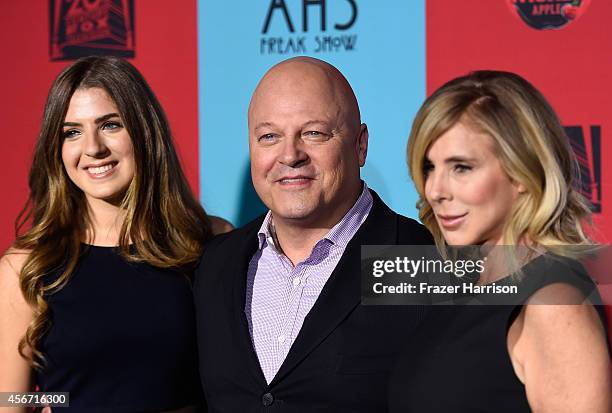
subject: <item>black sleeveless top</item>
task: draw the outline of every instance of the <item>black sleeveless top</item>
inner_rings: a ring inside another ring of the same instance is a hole
[[[531,412],[527,399],[525,387],[515,374],[507,348],[507,337],[508,329],[523,307],[519,305],[454,305],[434,306],[415,334],[406,344],[390,378],[389,387],[389,412],[416,413],[456,413],[479,412],[510,413]],[[523,303],[540,288],[553,283],[566,283],[574,286],[593,302],[600,305],[600,299],[595,286],[582,267],[574,261],[541,256],[523,267],[524,278],[519,282],[521,296],[516,302]],[[604,326],[607,326],[602,306],[596,305]]]
[[[186,277],[174,271],[159,269],[143,263],[128,263],[111,247],[86,246],[77,268],[68,283],[59,291],[46,297],[51,313],[51,328],[41,341],[40,347],[46,358],[47,368],[36,372],[36,379],[41,391],[56,391],[69,392],[70,408],[64,409],[54,407],[52,411],[91,412],[154,412],[201,404],[199,385],[194,310],[190,282]],[[47,283],[57,278],[58,273],[47,278]]]

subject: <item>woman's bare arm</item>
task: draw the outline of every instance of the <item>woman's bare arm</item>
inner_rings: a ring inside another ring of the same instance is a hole
[[[18,353],[18,345],[33,317],[33,310],[26,302],[21,292],[19,284],[19,272],[28,254],[24,252],[10,251],[0,259],[0,367],[0,392],[23,392],[31,390],[31,368],[29,362]],[[26,408],[0,408],[0,412],[25,412]]]
[[[589,302],[583,302],[582,296],[574,287],[564,284],[555,284],[545,288],[542,293],[548,296],[565,297],[562,302],[581,302],[581,304],[532,304],[525,307],[509,331],[509,348],[512,361],[517,375],[525,385],[529,404],[535,413],[570,413],[609,413],[612,408],[610,359],[604,329],[596,310]]]

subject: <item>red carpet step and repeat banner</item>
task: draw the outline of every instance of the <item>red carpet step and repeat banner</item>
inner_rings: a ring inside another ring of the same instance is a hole
[[[31,155],[42,117],[44,98],[55,75],[78,57],[93,54],[111,54],[126,57],[143,72],[166,109],[189,181],[210,213],[223,216],[240,226],[263,210],[250,183],[247,145],[246,112],[251,92],[264,71],[278,61],[297,55],[310,55],[330,61],[344,72],[354,87],[371,134],[368,162],[362,172],[365,179],[395,210],[415,218],[416,194],[406,172],[404,151],[413,116],[426,95],[447,80],[476,69],[498,69],[518,72],[546,94],[560,115],[580,163],[582,180],[578,185],[593,207],[596,239],[609,244],[612,234],[610,145],[609,141],[612,106],[608,101],[612,85],[612,1],[600,0],[390,0],[382,3],[365,0],[244,0],[231,3],[208,0],[36,0],[1,2],[4,64],[0,68],[3,84],[0,106],[1,150],[5,155],[0,174],[4,194],[0,209],[0,248],[7,248],[14,238],[13,222],[27,199],[27,177]]]
[[[199,185],[198,170],[197,55],[197,22],[195,1],[131,0],[27,0],[0,2],[2,47],[3,63],[0,67],[2,82],[2,99],[0,103],[0,153],[5,154],[0,170],[3,199],[0,205],[0,249],[6,249],[14,238],[14,220],[26,201],[28,193],[27,177],[34,145],[41,123],[46,95],[55,76],[66,66],[79,57],[94,54],[111,54],[126,57],[141,70],[162,103],[169,118],[179,152],[190,184],[196,191]]]
[[[477,69],[495,69],[515,72],[526,78],[544,93],[560,116],[579,161],[582,181],[579,186],[583,194],[590,200],[594,214],[595,238],[604,243],[612,242],[612,205],[610,201],[612,186],[612,165],[609,161],[612,150],[609,139],[612,125],[612,105],[610,99],[612,82],[612,2],[603,0],[496,0],[492,1],[470,0],[455,1],[441,0],[426,0],[427,50],[427,92],[430,93],[449,79]]]
[[[367,123],[370,136],[367,161],[362,171],[362,177],[394,210],[415,217],[417,197],[406,167],[405,150],[412,119],[425,97],[425,0],[389,0],[384,2],[368,0],[274,0],[240,1],[230,8],[226,2],[199,0],[198,5],[200,116],[200,197],[208,211],[231,220],[235,225],[242,225],[265,211],[252,187],[248,149],[247,111],[252,93],[263,74],[276,63],[296,55],[308,55],[331,62],[347,77],[357,96],[363,121]]]
[[[494,1],[466,0],[459,1],[427,0],[426,12],[427,26],[427,92],[429,93],[449,79],[476,69],[495,69],[515,72],[526,78],[545,94],[560,117],[579,161],[581,178],[579,188],[592,205],[595,239],[608,245],[612,240],[612,166],[610,159],[612,148],[609,140],[612,128],[612,105],[609,100],[612,87],[612,2],[603,0],[498,0]],[[606,303],[611,301],[612,290],[609,275],[599,287]],[[606,307],[612,321],[612,308]]]
[[[612,0],[408,0],[242,0],[228,3],[214,0],[35,0],[1,2],[3,58],[0,73],[3,84],[0,105],[0,152],[5,155],[0,170],[3,198],[0,204],[0,249],[8,248],[14,238],[14,220],[28,198],[27,176],[48,90],[54,77],[76,58],[93,54],[110,54],[125,57],[141,70],[166,110],[189,182],[208,211],[242,225],[265,210],[250,183],[246,120],[248,101],[257,81],[271,65],[295,55],[309,55],[332,62],[348,77],[360,102],[363,119],[369,125],[370,147],[363,177],[395,211],[416,218],[416,194],[407,174],[404,154],[411,123],[425,96],[449,79],[481,68],[515,71],[538,87],[558,111],[580,163],[581,179],[579,188],[593,206],[596,240],[609,244],[612,237],[612,174],[610,134],[612,115]]]

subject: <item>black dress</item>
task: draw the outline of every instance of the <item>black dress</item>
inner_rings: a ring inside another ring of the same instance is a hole
[[[413,337],[407,342],[402,354],[399,358],[389,382],[389,412],[416,413],[452,413],[474,412],[511,413],[530,412],[524,386],[515,374],[507,348],[507,338],[508,328],[521,311],[520,305],[455,305],[433,306],[429,314]],[[544,286],[554,283],[567,283],[576,287],[593,302],[599,304],[600,300],[595,286],[581,266],[574,261],[542,256],[523,267],[524,277],[520,282],[522,296],[516,301],[524,303],[529,296]],[[606,323],[602,307],[596,306],[605,327]]]
[[[67,285],[59,291],[46,297],[51,313],[51,328],[43,338],[40,347],[46,358],[46,369],[36,372],[36,381],[41,391],[69,392],[70,408],[53,408],[52,411],[89,412],[154,412],[201,404],[199,385],[194,311],[190,282],[186,277],[174,271],[159,269],[143,263],[128,263],[111,247],[86,246],[77,268]],[[45,282],[51,282],[59,275],[53,273]]]

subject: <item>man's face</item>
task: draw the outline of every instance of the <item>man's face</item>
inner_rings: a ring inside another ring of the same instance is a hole
[[[291,220],[295,223],[326,225],[330,219],[332,224],[340,218],[338,211],[346,212],[354,202],[360,188],[359,168],[365,163],[367,147],[367,132],[365,125],[359,126],[358,116],[351,118],[341,96],[330,87],[330,82],[317,76],[285,76],[262,81],[253,99],[249,113],[249,138],[252,180],[258,194],[277,220]]]

